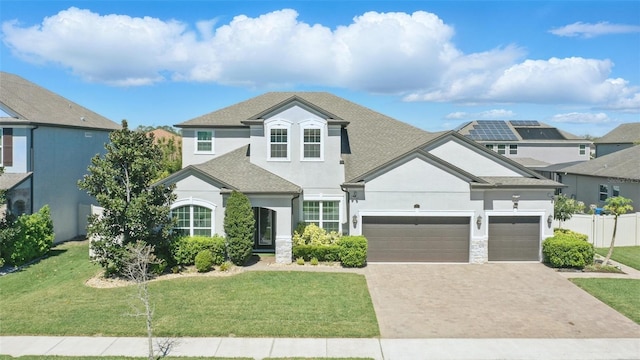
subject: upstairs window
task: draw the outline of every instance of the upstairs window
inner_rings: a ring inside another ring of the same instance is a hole
[[[13,166],[13,128],[0,128],[0,166]]]
[[[488,149],[493,151],[494,149],[494,145],[492,144],[487,144],[484,146]]]
[[[586,153],[586,145],[582,144],[580,145],[579,146],[579,154],[581,155],[585,155]]]
[[[599,201],[605,202],[608,197],[608,194],[609,190],[608,185],[604,184],[600,184],[599,187]]]
[[[213,131],[196,131],[196,153],[213,153]]]
[[[289,159],[288,133],[288,129],[284,128],[270,128],[269,153],[270,159],[278,159],[285,160]]]
[[[322,134],[321,129],[317,128],[311,128],[309,129],[303,129],[303,159],[322,159]]]
[[[3,164],[3,130],[4,129],[0,128],[0,166],[4,165]]]
[[[500,145],[497,145],[497,152],[502,155],[505,155],[506,153],[506,145],[502,144],[498,144]]]
[[[517,144],[513,144],[509,145],[509,154],[512,155],[517,155],[518,151],[518,147]]]

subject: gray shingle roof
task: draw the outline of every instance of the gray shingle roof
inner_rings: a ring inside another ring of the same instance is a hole
[[[625,149],[591,160],[575,165],[558,170],[558,172],[562,172],[601,177],[611,177],[635,180],[640,180],[640,144],[632,147]]]
[[[190,165],[210,177],[233,187],[231,190],[236,190],[246,193],[300,193],[302,188],[260,167],[250,163],[249,156],[249,147],[248,145],[201,164]]]
[[[348,122],[347,131],[351,153],[342,155],[345,162],[345,180],[348,182],[369,171],[435,138],[440,134],[430,133],[329,93],[323,92],[270,92],[176,125],[180,127],[209,127],[242,126],[242,121],[254,118],[258,114],[291,98],[297,97],[320,108],[344,121]]]
[[[634,123],[630,123],[622,124],[600,138],[595,140],[594,143],[598,144],[619,143],[632,143],[640,141],[640,122],[636,122]]]
[[[29,173],[4,173],[0,174],[0,189],[5,190],[10,189],[19,184],[28,178],[32,173],[28,172]]]
[[[486,184],[473,184],[476,186],[493,187],[497,186],[504,187],[535,187],[552,188],[563,187],[564,185],[555,181],[549,179],[541,178],[517,177],[482,177],[480,178],[486,182]]]
[[[73,127],[112,130],[121,128],[118,124],[65,98],[16,75],[0,71],[0,108],[15,118],[0,117],[0,123],[9,124],[36,124]]]

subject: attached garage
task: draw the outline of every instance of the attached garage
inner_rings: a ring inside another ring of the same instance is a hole
[[[532,216],[489,216],[488,241],[488,261],[539,261],[540,243],[540,217]]]
[[[368,240],[368,261],[373,262],[469,262],[470,217],[460,217],[390,216],[366,216],[362,218],[363,234]]]

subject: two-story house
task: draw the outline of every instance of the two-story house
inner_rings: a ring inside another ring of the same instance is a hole
[[[234,189],[245,193],[252,203],[256,219],[255,250],[275,252],[277,262],[291,262],[292,233],[298,222],[314,223],[328,230],[354,235],[364,234],[369,240],[368,261],[431,261],[480,263],[496,260],[540,260],[540,242],[552,234],[551,223],[553,212],[552,196],[559,183],[549,180],[455,132],[429,133],[329,93],[311,92],[271,92],[178,124],[183,136],[183,169],[161,181],[176,184],[177,199],[171,208],[180,229],[187,234],[201,235],[222,234],[226,196]]]
[[[634,122],[628,123],[621,124],[603,136],[595,140],[594,142],[596,149],[596,157],[601,157],[617,151],[623,150],[634,146],[640,144],[640,122]]]
[[[106,118],[52,92],[13,74],[0,71],[0,164],[4,169],[4,174],[0,176],[0,188],[7,189],[7,210],[16,215],[35,212],[45,205],[50,205],[56,241],[62,241],[86,234],[87,217],[90,212],[90,207],[95,201],[84,192],[78,189],[77,182],[85,173],[92,157],[99,153],[104,153],[104,144],[109,141],[109,132],[120,126]]]

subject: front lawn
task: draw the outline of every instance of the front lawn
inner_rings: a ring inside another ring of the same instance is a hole
[[[284,271],[249,272],[223,277],[195,277],[158,281],[149,284],[152,302],[155,306],[154,335],[173,337],[237,336],[248,337],[374,337],[379,335],[378,325],[364,276],[356,274]],[[87,286],[85,282],[99,272],[99,267],[88,261],[88,247],[86,243],[67,243],[54,248],[50,257],[19,272],[0,277],[0,335],[60,335],[145,336],[144,318],[131,316],[135,311],[131,305],[141,305],[134,297],[135,287],[98,289]]]
[[[592,295],[640,325],[640,300],[640,280],[630,279],[583,278],[572,278],[571,281]]]
[[[640,270],[640,246],[626,246],[624,247],[615,247],[613,252],[612,259],[616,261],[631,267],[635,269]],[[609,248],[596,248],[597,253],[602,256],[606,256]]]

